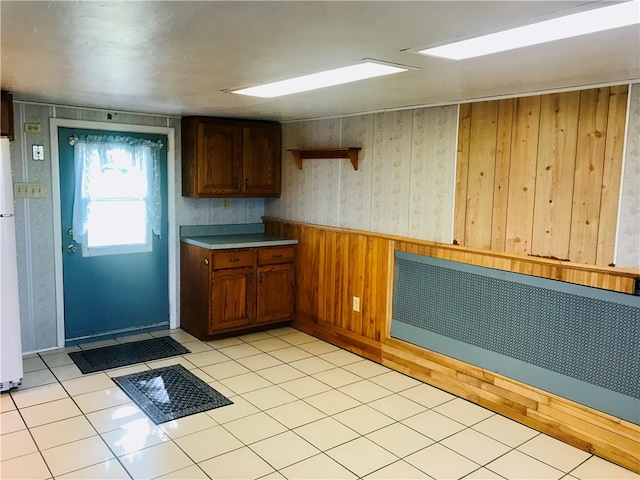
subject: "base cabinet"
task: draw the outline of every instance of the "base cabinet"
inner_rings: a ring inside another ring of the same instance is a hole
[[[294,273],[293,264],[289,263],[262,266],[258,268],[257,305],[256,322],[260,324],[284,320],[291,319],[293,315],[293,281]]]
[[[239,331],[263,325],[292,320],[294,308],[294,272],[295,246],[235,249],[214,251],[181,242],[181,328],[200,339],[205,339],[215,334]]]

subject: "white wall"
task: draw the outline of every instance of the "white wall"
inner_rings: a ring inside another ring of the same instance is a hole
[[[230,201],[230,208],[224,210],[220,199],[196,199],[184,198],[180,195],[181,187],[180,119],[165,116],[130,114],[103,110],[76,108],[18,102],[14,102],[14,116],[16,139],[11,144],[13,182],[43,182],[46,187],[46,196],[42,199],[16,199],[16,231],[23,352],[31,352],[55,347],[57,342],[53,223],[52,183],[49,118],[58,118],[91,121],[170,127],[175,129],[176,181],[176,216],[178,225],[242,223],[260,223],[264,210],[264,199],[234,199]],[[31,160],[31,148],[33,144],[45,145],[45,162]],[[37,134],[25,134],[23,126],[24,122],[41,124],[42,132]],[[179,277],[176,282],[179,292]],[[176,268],[178,277],[180,268]]]
[[[633,84],[631,90],[630,95],[629,118],[623,172],[616,253],[615,266],[640,269],[640,84]]]

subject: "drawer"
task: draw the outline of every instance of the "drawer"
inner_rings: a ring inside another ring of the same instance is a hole
[[[236,251],[231,251],[216,253],[213,254],[213,270],[221,269],[244,267],[252,267],[254,264],[255,254],[255,250],[240,250]]]
[[[293,262],[295,250],[293,246],[287,246],[285,247],[266,248],[258,250],[258,265]]]

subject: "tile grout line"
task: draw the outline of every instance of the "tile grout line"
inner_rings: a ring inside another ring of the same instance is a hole
[[[94,431],[96,435],[100,440],[107,448],[112,455],[115,460],[120,464],[123,469],[131,479],[133,478],[118,457],[111,447],[104,439],[93,424],[88,418],[86,413],[82,410],[73,397],[62,383],[57,377],[53,371],[51,372],[57,380],[61,387],[64,389],[68,396],[74,403],[84,418]],[[63,475],[84,469],[98,464],[103,462],[99,462],[99,463],[86,466],[80,468],[72,471],[63,473]],[[66,443],[65,445],[79,441],[85,439],[75,440],[75,441]],[[58,445],[51,448],[56,448],[62,445]],[[114,381],[114,386],[117,386]],[[87,393],[93,393],[91,392],[84,392]],[[77,378],[83,378],[82,376]],[[69,418],[75,418],[74,416]]]
[[[368,381],[381,388],[388,388],[383,385],[372,381],[372,379],[395,371],[389,369],[387,372],[379,373],[364,378],[361,374],[356,374],[345,368],[346,367],[369,360],[363,357],[359,357],[356,361],[349,363],[337,364],[322,358],[322,355],[327,355],[331,353],[344,351],[350,353],[348,350],[339,348],[326,352],[320,353],[313,353],[300,347],[306,343],[312,343],[316,341],[322,342],[322,340],[314,339],[307,342],[295,344],[289,344],[288,346],[265,351],[254,345],[256,343],[264,340],[279,339],[289,334],[285,334],[276,336],[269,333],[270,338],[256,338],[252,339],[246,335],[242,339],[241,336],[233,337],[244,343],[235,345],[223,346],[217,347],[206,342],[199,341],[210,349],[191,353],[186,355],[196,355],[200,353],[208,353],[214,351],[223,354],[222,349],[237,346],[248,345],[257,349],[259,353],[243,357],[235,358],[227,357],[227,360],[206,365],[199,365],[193,364],[194,369],[206,375],[212,381],[220,384],[230,391],[257,410],[257,412],[252,414],[244,415],[235,419],[221,423],[209,416],[215,423],[215,426],[220,426],[234,438],[235,438],[243,445],[236,448],[202,461],[200,463],[240,449],[246,447],[265,462],[276,472],[281,473],[268,460],[264,458],[256,451],[251,446],[287,432],[291,432],[303,441],[313,446],[319,452],[315,454],[281,468],[285,469],[319,455],[326,455],[339,465],[351,472],[351,470],[327,454],[327,452],[353,441],[364,438],[393,455],[397,459],[387,465],[381,467],[363,476],[370,475],[391,465],[401,461],[405,461],[407,457],[432,446],[438,444],[450,451],[467,459],[477,465],[478,463],[452,448],[442,444],[442,442],[460,433],[470,430],[493,440],[509,448],[506,452],[488,461],[466,475],[469,475],[482,468],[486,468],[491,471],[494,471],[486,466],[511,453],[515,450],[537,462],[555,469],[563,473],[563,477],[569,475],[594,456],[591,454],[577,465],[565,472],[565,471],[523,451],[519,450],[523,445],[540,436],[542,432],[537,432],[534,436],[525,440],[514,446],[508,445],[500,440],[475,429],[477,425],[493,417],[502,417],[494,412],[489,416],[469,425],[463,424],[456,419],[434,409],[460,398],[456,396],[437,404],[428,407],[419,403],[415,402],[423,408],[421,412],[397,420],[384,412],[373,406],[371,404],[377,401],[395,396],[399,396],[411,401],[412,399],[402,394],[415,386],[394,390],[388,389],[390,393],[381,397],[372,399],[364,402],[340,390],[342,388],[364,381]],[[351,439],[326,449],[322,449],[315,445],[295,431],[300,428],[328,418],[330,418],[351,430],[354,430],[350,426],[334,417],[335,416],[363,406],[367,406],[378,414],[390,419],[391,423],[366,433],[362,434],[356,431],[357,437]],[[433,443],[421,449],[402,456],[397,455],[367,436],[368,435],[397,424],[402,425],[433,441]],[[210,367],[226,361],[232,361],[240,365],[249,370],[247,373],[253,373],[264,379],[270,385],[265,387],[240,393],[235,392],[224,384],[224,380],[239,376],[235,375],[219,380],[205,372],[203,368]],[[224,425],[258,413],[266,414],[266,416],[282,426],[286,430],[248,444],[241,440],[225,427]],[[422,414],[429,411],[432,411],[450,420],[460,423],[465,427],[462,430],[452,433],[436,441],[424,433],[402,422]],[[284,425],[275,417],[270,414],[269,411],[284,405],[290,404],[298,401],[322,413],[323,417],[291,427]],[[37,353],[37,357],[44,364],[45,368],[34,370],[32,372],[48,370],[51,374],[55,381],[51,383],[46,383],[26,388],[22,391],[27,391],[31,388],[44,387],[48,385],[53,385],[57,382],[63,389],[67,397],[71,399],[80,412],[80,414],[70,418],[74,418],[82,415],[99,438],[107,447],[109,451],[127,473],[127,475],[131,475],[115,452],[98,431],[97,429],[87,416],[88,414],[82,411],[75,399],[69,392],[51,366],[46,362],[41,353]],[[308,401],[311,398],[329,392],[337,392],[350,398],[357,402],[358,405],[330,414],[326,413],[316,407]],[[295,399],[285,403],[265,408],[260,407],[249,400],[245,399],[245,395],[275,386],[293,396]],[[328,389],[323,391],[301,397],[293,393],[282,387],[282,384],[303,379],[310,379],[325,385]],[[354,380],[346,384],[335,387],[314,376],[322,373],[331,371],[340,369],[359,377],[359,380]],[[280,366],[288,366],[299,372],[303,376],[293,379],[287,380],[282,382],[269,380],[268,378],[260,374],[260,370],[266,370],[269,368],[275,368]],[[272,357],[280,363],[271,367],[256,369],[247,367],[238,361],[247,358],[263,354]],[[290,364],[308,359],[320,359],[332,365],[329,368],[312,373],[307,373]],[[310,355],[309,357],[288,361],[282,361],[271,353],[287,348],[297,348],[304,351]],[[50,474],[52,472],[42,453],[43,451],[36,442],[30,427],[28,427],[20,410],[12,396],[11,399],[35,446]],[[185,454],[194,465],[197,465],[200,470],[204,471],[199,463],[195,462],[191,456],[184,450],[180,446],[175,439],[167,435],[169,441],[173,442],[178,449]],[[195,343],[198,339],[180,340],[176,339],[182,344]],[[153,445],[136,451],[144,450],[167,442],[162,442],[159,444]],[[113,381],[111,376],[107,372],[109,371],[103,371],[107,377]],[[425,385],[430,386],[428,383],[420,382],[416,386]],[[63,380],[66,381],[82,378],[82,376]],[[68,419],[63,419],[43,424],[45,425]],[[106,433],[119,430],[121,427],[105,432]],[[411,463],[410,465],[422,472],[422,470]],[[97,409],[96,411],[105,410],[112,407]],[[183,355],[179,356],[191,364]],[[86,466],[73,471],[81,470],[90,466]],[[144,367],[151,368],[146,362]],[[92,393],[92,391],[83,393],[78,395]],[[174,471],[161,474],[166,475]],[[41,405],[40,403],[29,406]],[[122,454],[123,457],[130,454]],[[281,341],[288,343],[285,339]],[[297,333],[291,333],[292,336]],[[403,372],[394,372],[401,374]],[[94,391],[97,393],[100,389]],[[74,442],[68,442],[63,445]],[[54,448],[62,445],[56,445]]]

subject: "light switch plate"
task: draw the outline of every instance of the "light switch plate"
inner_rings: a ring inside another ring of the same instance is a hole
[[[14,198],[45,198],[45,187],[43,182],[14,182]]]
[[[42,124],[36,123],[25,123],[24,126],[24,131],[27,133],[40,133],[42,132],[41,125]]]

